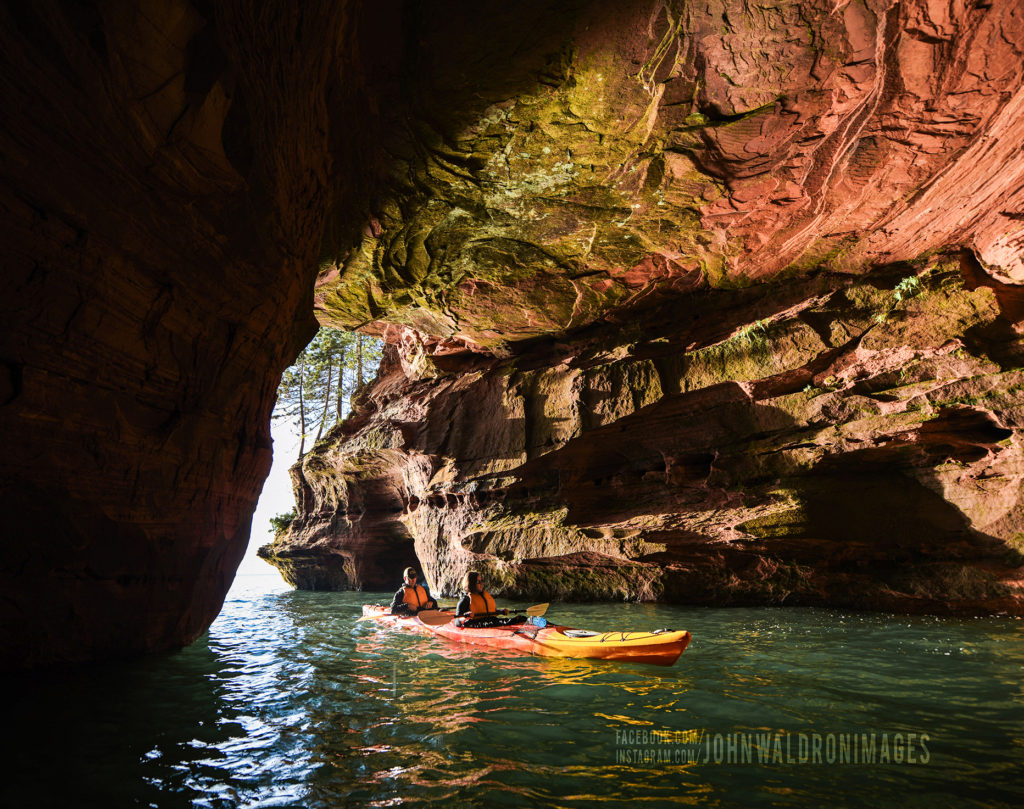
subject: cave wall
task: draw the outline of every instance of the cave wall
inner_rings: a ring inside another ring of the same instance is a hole
[[[0,337],[0,495],[6,508],[0,668],[126,655],[179,646],[196,638],[215,617],[248,540],[251,516],[271,459],[269,415],[280,374],[314,332],[313,284],[321,265],[358,243],[371,218],[368,205],[399,148],[411,98],[403,83],[415,65],[416,19],[401,0],[369,4],[339,0],[128,3],[121,0],[43,0],[0,7],[3,70],[0,79],[0,182],[3,333]],[[504,3],[444,8],[458,39],[479,41],[481,27]],[[588,3],[572,1],[550,16],[539,2],[523,5],[533,19],[548,17],[553,37]],[[472,80],[445,97],[444,114],[454,120],[477,97]],[[533,75],[534,55],[521,70],[512,61],[483,83],[517,85]],[[513,25],[522,38],[530,25],[526,18]]]
[[[290,530],[260,552],[300,587],[316,576],[336,587],[384,587],[387,548],[413,545],[432,583],[449,594],[468,564],[488,570],[495,590],[524,597],[653,598],[702,603],[807,603],[938,611],[1020,611],[1019,348],[1021,256],[1024,18],[1019,4],[780,3],[768,8],[717,0],[697,6],[658,2],[588,5],[553,43],[532,84],[481,96],[451,119],[413,102],[360,244],[326,262],[317,281],[317,314],[323,323],[376,331],[393,345],[381,378],[350,421],[293,471],[301,509]],[[507,38],[472,47],[439,18],[423,15],[411,86],[430,103],[467,81],[467,61],[485,74]]]
[[[347,327],[405,325],[437,352],[515,353],[518,341],[580,329],[619,309],[631,309],[703,285],[718,288],[761,283],[819,267],[850,273],[917,257],[952,244],[968,247],[1005,282],[1023,282],[1022,176],[1024,15],[1019,3],[782,2],[758,6],[722,0],[699,3],[634,0],[615,3],[524,5],[486,16],[493,29],[482,39],[423,7],[414,19],[418,37],[402,64],[409,115],[393,123],[392,157],[360,244],[330,257],[317,281],[317,306],[321,322]]]
[[[172,648],[196,638],[215,616],[246,544],[254,505],[270,462],[268,418],[280,374],[319,322],[384,335],[391,345],[389,369],[351,421],[295,477],[304,508],[294,532],[267,553],[303,581],[343,587],[381,582],[395,555],[413,550],[445,587],[465,558],[491,563],[507,592],[540,590],[516,564],[580,571],[603,568],[633,595],[678,592],[668,571],[688,565],[667,524],[705,549],[769,539],[748,511],[695,526],[684,500],[640,531],[637,512],[585,517],[590,435],[598,468],[622,477],[601,453],[617,428],[638,438],[613,451],[654,483],[636,497],[672,502],[657,477],[731,498],[745,474],[718,464],[712,439],[672,438],[679,461],[658,469],[640,436],[646,418],[713,419],[715,397],[737,397],[739,434],[781,409],[791,421],[768,429],[800,433],[820,399],[835,425],[857,382],[838,368],[818,380],[846,325],[819,327],[798,361],[781,348],[712,369],[714,352],[794,325],[790,309],[832,323],[827,308],[852,289],[895,296],[900,279],[919,276],[928,295],[995,295],[998,306],[925,345],[911,334],[888,336],[878,369],[951,351],[995,387],[962,403],[929,402],[935,415],[904,433],[884,425],[898,474],[915,482],[904,504],[923,514],[940,497],[943,529],[978,560],[1014,539],[1013,484],[993,498],[993,517],[978,516],[969,492],[990,460],[1012,480],[1017,432],[1012,401],[1021,263],[1022,17],[1020,3],[785,2],[755,8],[731,1],[591,0],[459,4],[170,0],[160,3],[42,0],[0,8],[0,194],[4,288],[0,345],[0,490],[6,516],[1,666],[20,666]],[[777,375],[798,371],[829,390],[797,407],[774,389]],[[819,436],[813,467],[849,484],[845,450]],[[814,539],[822,524],[812,484],[796,481],[805,526],[790,538]],[[956,293],[949,261],[978,264]],[[910,316],[897,307],[886,328],[850,327],[877,336]],[[613,591],[582,583],[561,587],[568,595]],[[1009,582],[1003,561],[991,575]]]
[[[198,637],[215,617],[247,544],[252,513],[271,460],[269,418],[280,373],[314,332],[311,291],[323,224],[334,201],[328,100],[345,29],[346,4],[324,4],[303,14],[290,4],[72,3],[8,3],[0,13],[0,152],[3,156],[0,192],[4,293],[0,300],[0,431],[3,441],[0,487],[4,517],[3,613],[0,629],[3,668],[124,655],[179,646]]]
[[[987,276],[969,252],[887,267],[864,281],[825,275],[775,286],[715,293],[649,310],[642,322],[611,332],[599,328],[458,374],[416,380],[403,371],[399,350],[392,350],[374,390],[357,413],[293,469],[305,505],[287,533],[260,551],[303,587],[307,570],[336,571],[336,587],[384,587],[389,547],[412,541],[429,581],[441,593],[454,594],[466,567],[484,570],[495,592],[530,599],[637,599],[709,604],[807,604],[946,613],[1021,612],[1024,539],[1022,427],[1024,416],[1024,348],[1017,328],[1024,294]]]

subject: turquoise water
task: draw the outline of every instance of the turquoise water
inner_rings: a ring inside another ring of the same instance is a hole
[[[386,599],[386,594],[295,592],[270,584],[277,577],[247,576],[236,581],[221,615],[206,636],[184,651],[151,659],[5,681],[9,748],[0,795],[1,806],[313,807],[406,805],[607,807],[636,802],[645,807],[691,804],[718,806],[1007,806],[1024,804],[1024,623],[1014,619],[941,619],[805,609],[703,609],[640,605],[552,605],[550,619],[595,629],[686,628],[695,638],[675,667],[550,660],[497,652],[480,653],[436,639],[354,622],[362,602]]]

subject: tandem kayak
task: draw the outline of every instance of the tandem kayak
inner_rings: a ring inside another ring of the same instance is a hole
[[[437,625],[425,624],[436,634],[453,641],[496,648],[511,649],[546,657],[567,658],[583,658],[635,662],[669,666],[674,664],[690,642],[691,636],[687,631],[658,630],[651,632],[599,632],[552,625],[541,627],[528,624],[489,628],[463,628],[449,622]]]
[[[415,617],[404,618],[390,615],[386,608],[368,605],[363,607],[364,617],[377,617],[383,622],[418,631],[428,631],[452,641],[493,648],[508,649],[554,658],[581,658],[636,662],[668,666],[676,662],[691,640],[690,632],[665,630],[624,632],[599,632],[555,625],[539,627],[530,623],[490,628],[464,628],[453,623],[451,612],[431,612]]]

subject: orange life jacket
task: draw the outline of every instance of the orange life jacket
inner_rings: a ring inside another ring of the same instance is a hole
[[[496,605],[492,596],[485,591],[481,594],[473,593],[470,596],[471,600],[470,609],[474,616],[478,616],[490,613],[491,614],[496,612]]]
[[[403,584],[404,593],[403,598],[404,603],[414,608],[418,609],[424,606],[428,599],[425,588],[419,585]]]

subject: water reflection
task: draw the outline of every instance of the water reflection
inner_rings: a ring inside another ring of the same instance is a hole
[[[130,664],[117,663],[82,669],[58,669],[4,682],[8,700],[5,727],[13,743],[5,760],[1,805],[10,806],[37,805],[42,797],[56,805],[112,805],[187,804],[191,781],[211,765],[209,757],[224,758],[217,748],[246,729],[225,719],[214,681],[218,670],[217,657],[201,643],[182,652]]]
[[[251,807],[427,804],[601,806],[642,799],[648,807],[701,802],[749,806],[833,804],[846,795],[884,806],[898,796],[902,805],[996,806],[1017,803],[1024,720],[1024,651],[1019,622],[895,618],[814,610],[685,610],[647,605],[558,606],[558,621],[596,629],[676,627],[691,629],[695,640],[674,668],[543,658],[478,648],[355,622],[365,595],[235,589],[208,636],[182,652],[147,661],[62,672],[11,682],[10,736],[18,741],[0,804],[13,806],[39,803],[41,785],[63,805]],[[928,732],[933,762],[927,766],[733,763],[700,760],[716,738],[724,751],[729,735]]]

